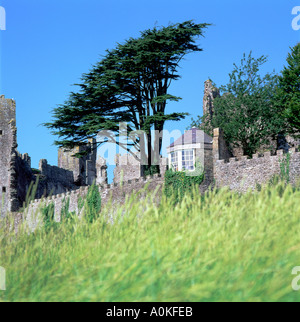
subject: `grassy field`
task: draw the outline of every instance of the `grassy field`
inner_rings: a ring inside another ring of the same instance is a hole
[[[0,291],[0,301],[260,301],[300,301],[300,293],[292,290],[291,284],[293,279],[292,270],[295,266],[300,266],[300,191],[293,191],[291,187],[284,189],[281,185],[241,196],[225,190],[211,193],[202,198],[196,193],[187,195],[180,204],[174,207],[172,199],[163,198],[160,206],[156,207],[150,195],[148,200],[140,201],[132,197],[125,206],[119,209],[113,225],[107,220],[111,207],[106,207],[99,218],[92,225],[85,220],[76,220],[59,225],[54,229],[41,229],[32,234],[20,232],[17,239],[3,230],[0,235],[0,265],[7,269],[6,291]]]

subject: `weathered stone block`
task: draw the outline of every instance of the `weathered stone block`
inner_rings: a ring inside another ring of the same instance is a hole
[[[276,152],[277,156],[283,156],[284,152],[284,150],[277,150],[277,154]]]

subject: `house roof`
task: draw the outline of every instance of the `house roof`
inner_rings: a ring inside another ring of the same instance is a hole
[[[171,148],[179,145],[183,145],[200,143],[204,143],[211,144],[213,140],[213,138],[205,133],[204,131],[199,129],[195,127],[191,129],[186,131],[183,135],[170,145],[168,148]]]

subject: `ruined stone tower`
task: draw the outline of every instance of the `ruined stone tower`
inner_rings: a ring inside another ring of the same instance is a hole
[[[71,171],[74,175],[74,180],[75,184],[79,186],[86,185],[92,185],[95,180],[97,176],[96,165],[97,156],[96,139],[90,139],[88,144],[83,146],[77,147],[69,151],[62,148],[59,149],[58,156],[58,167]],[[88,154],[80,158],[73,157],[77,153],[81,153],[86,152]]]
[[[203,102],[203,115],[207,114],[210,118],[211,119],[214,112],[214,106],[213,102],[215,98],[220,97],[220,93],[219,89],[214,86],[211,80],[207,80],[205,83]]]
[[[107,184],[108,182],[107,168],[108,168],[106,164],[106,160],[104,158],[100,157],[99,157],[96,163],[97,174],[97,178],[96,182],[98,185]]]
[[[0,98],[0,183],[1,205],[1,211],[0,213],[1,217],[5,216],[7,212],[16,212],[22,207],[25,200],[28,189],[31,183],[36,180],[31,168],[31,160],[28,154],[21,155],[17,150],[17,139],[16,116],[16,105],[14,100],[5,98],[3,94]]]
[[[11,179],[11,174],[10,170],[11,164],[11,158],[14,150],[17,146],[16,141],[16,130],[15,126],[16,112],[16,108],[15,101],[9,99],[5,99],[3,94],[0,98],[0,183],[1,205],[1,216],[5,215],[6,210],[10,211],[12,207],[11,202],[11,189],[10,185]]]
[[[107,179],[106,164],[104,160],[99,160],[96,166],[97,154],[96,139],[91,139],[87,144],[70,151],[59,150],[58,157],[58,166],[50,166],[45,158],[39,161],[39,170],[33,170],[31,167],[31,160],[28,154],[21,155],[17,150],[16,108],[15,100],[7,99],[2,95],[0,98],[0,194],[1,200],[0,217],[3,217],[10,212],[17,212],[23,207],[30,185],[38,180],[38,184],[36,190],[35,199],[60,194],[74,190],[76,190],[81,186],[87,186],[95,183],[106,183]],[[74,157],[74,154],[87,151],[85,156],[78,158]],[[97,174],[100,175],[97,181]]]

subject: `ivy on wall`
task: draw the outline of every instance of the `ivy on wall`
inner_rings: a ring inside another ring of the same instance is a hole
[[[169,197],[173,195],[176,202],[180,202],[185,194],[191,192],[194,186],[197,185],[199,186],[204,180],[204,174],[203,172],[200,174],[196,172],[194,176],[192,172],[188,173],[185,171],[179,171],[167,170],[165,174],[165,183],[164,192],[167,197]]]

